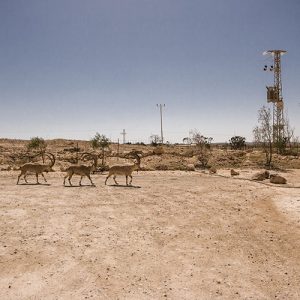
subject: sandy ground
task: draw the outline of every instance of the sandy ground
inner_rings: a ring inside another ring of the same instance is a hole
[[[134,174],[133,187],[120,186],[104,185],[105,175],[92,175],[97,187],[62,187],[63,174],[59,172],[47,174],[49,185],[16,185],[17,171],[0,172],[0,299],[196,299],[300,299],[300,189],[270,186],[245,180],[220,177],[194,172],[142,172]],[[300,185],[300,169],[285,174],[292,186]],[[250,171],[242,171],[240,177],[250,178]],[[33,184],[36,178],[32,175],[29,179]],[[78,178],[73,177],[74,184],[78,184]],[[119,183],[124,183],[124,178],[119,178]],[[227,169],[222,175],[229,174]]]

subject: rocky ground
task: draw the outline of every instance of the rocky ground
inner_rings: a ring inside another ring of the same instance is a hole
[[[116,163],[132,163],[132,160],[128,159],[117,158],[118,154],[121,156],[132,151],[139,151],[143,154],[141,163],[143,170],[190,170],[202,167],[199,158],[199,151],[195,146],[185,145],[166,145],[163,147],[155,147],[148,145],[135,145],[127,144],[123,145],[111,144],[109,148],[105,150],[105,161],[106,167]],[[250,146],[243,150],[230,150],[230,147],[222,145],[212,145],[211,150],[206,153],[208,160],[207,165],[218,169],[227,168],[252,168],[260,169],[264,167],[265,161],[265,154],[259,149],[254,148]],[[92,149],[90,141],[77,141],[71,140],[58,139],[46,141],[47,146],[46,150],[54,154],[56,158],[55,169],[59,170],[71,164],[78,163],[86,164],[90,162],[80,160],[82,153],[87,152],[97,154],[99,157],[98,163],[101,164],[101,149]],[[27,162],[32,161],[41,162],[41,156],[33,157],[37,155],[37,151],[28,151],[27,146],[30,141],[24,140],[0,139],[0,171],[12,170]],[[282,170],[287,169],[300,169],[300,158],[298,149],[294,148],[292,152],[295,155],[279,155],[274,153],[272,163],[273,161],[274,168]],[[48,162],[46,157],[46,163]]]
[[[300,160],[298,156],[273,154],[275,168],[272,172],[287,178],[287,185],[274,185],[267,179],[262,182],[251,181],[253,174],[264,170],[264,155],[260,150],[248,148],[237,152],[214,145],[209,157],[209,165],[216,169],[216,174],[209,174],[209,169],[199,169],[199,159],[192,146],[170,145],[163,148],[138,145],[111,145],[106,160],[106,165],[133,163],[130,159],[116,157],[117,153],[125,154],[133,150],[142,151],[144,156],[141,163],[142,172],[134,173],[133,187],[115,186],[111,177],[108,186],[103,185],[107,172],[92,175],[96,186],[78,186],[79,177],[73,177],[74,187],[64,187],[61,169],[77,161],[80,153],[93,151],[88,141],[47,140],[47,149],[56,155],[55,172],[46,174],[49,183],[36,185],[35,176],[28,176],[29,184],[16,185],[19,166],[28,161],[33,153],[27,151],[27,141],[1,139],[0,144],[0,228],[0,299],[224,299],[300,299],[300,293],[300,234]],[[230,176],[232,168],[240,175]],[[119,178],[120,182],[125,183],[125,178]],[[40,163],[41,157],[33,158]]]

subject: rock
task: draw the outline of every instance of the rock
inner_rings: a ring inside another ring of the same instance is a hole
[[[187,171],[195,171],[195,167],[194,164],[188,164],[187,167]]]
[[[233,169],[231,169],[230,174],[231,172],[231,176],[235,176],[239,175],[239,172],[238,172]]]
[[[265,170],[264,172],[260,172],[253,175],[251,179],[257,181],[262,181],[269,178],[270,176],[270,175],[269,171]]]
[[[276,174],[272,174],[271,176],[270,174],[270,183],[279,184],[286,184],[287,182],[286,178],[285,178],[281,176]]]
[[[209,174],[213,174],[217,173],[217,169],[215,167],[211,167],[209,170]]]
[[[8,165],[3,165],[5,166],[2,166],[0,170],[3,171],[8,171],[12,170],[12,167]]]

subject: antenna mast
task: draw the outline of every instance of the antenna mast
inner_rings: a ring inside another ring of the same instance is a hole
[[[284,137],[284,128],[285,124],[283,110],[284,106],[283,101],[282,91],[281,70],[281,55],[285,54],[288,51],[282,50],[268,50],[263,53],[264,55],[269,54],[273,56],[274,60],[274,64],[268,69],[274,72],[274,86],[267,87],[267,101],[273,103],[273,142],[279,146],[282,141]],[[267,71],[268,67],[265,64],[264,71]]]

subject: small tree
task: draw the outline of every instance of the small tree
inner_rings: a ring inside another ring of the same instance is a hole
[[[263,106],[258,112],[258,123],[260,124],[253,129],[254,141],[257,145],[261,146],[265,154],[266,161],[265,164],[267,167],[271,167],[272,158],[273,152],[273,131],[272,118],[271,111],[270,109]]]
[[[151,145],[155,147],[159,145],[160,141],[160,137],[158,135],[154,134],[153,133],[150,137],[150,141]]]
[[[42,155],[43,164],[45,161],[45,154],[47,146],[47,145],[44,139],[39,137],[32,137],[27,145],[27,147],[28,151],[33,150],[39,151],[37,152]]]
[[[185,139],[184,137],[182,141],[183,143],[184,144],[191,145],[192,143],[192,139],[189,137],[185,137]]]
[[[295,149],[294,155],[297,156],[299,156],[299,137],[293,137],[293,141],[292,141],[294,149]]]
[[[286,119],[285,122],[285,134],[286,146],[290,146],[289,147],[290,152],[292,152],[292,145],[294,138],[294,130],[295,132],[294,128],[291,127],[288,119]]]
[[[94,137],[94,138],[91,139],[91,144],[93,149],[98,149],[100,148],[102,152],[102,166],[104,166],[105,160],[105,149],[108,148],[109,148],[110,142],[110,140],[104,135],[102,135],[97,132]]]
[[[231,148],[231,149],[236,150],[241,150],[245,148],[246,146],[246,138],[244,137],[239,136],[236,136],[232,137],[229,141]]]
[[[196,150],[198,157],[198,159],[203,167],[207,167],[208,162],[211,154],[211,143],[213,139],[214,138],[203,136],[200,132],[196,130],[191,130],[190,133],[192,142],[196,144]]]

